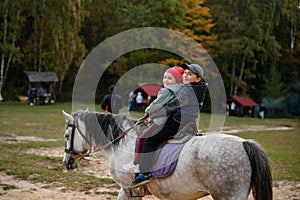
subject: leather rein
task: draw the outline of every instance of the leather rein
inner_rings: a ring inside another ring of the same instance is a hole
[[[73,128],[72,129],[71,137],[70,146],[69,148],[65,148],[65,153],[66,153],[70,154],[73,159],[78,160],[78,162],[85,157],[92,153],[98,152],[105,149],[119,140],[123,137],[137,125],[142,123],[144,120],[148,118],[148,115],[146,115],[141,118],[133,125],[129,128],[124,131],[120,134],[114,139],[108,143],[101,147],[97,148],[91,152],[92,151],[88,151],[84,153],[79,153],[75,151],[74,150],[74,141],[75,131],[76,127],[77,129],[80,134],[89,145],[92,146],[90,142],[86,137],[81,131],[78,126],[78,124],[76,123],[70,124],[72,123],[67,123],[66,129],[69,127]]]

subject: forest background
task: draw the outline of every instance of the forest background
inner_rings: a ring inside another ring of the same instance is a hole
[[[267,104],[274,115],[294,116],[300,114],[300,16],[300,0],[158,0],[152,1],[141,0],[0,0],[0,54],[1,58],[0,73],[0,101],[15,101],[18,95],[27,95],[28,87],[27,71],[45,72],[53,71],[57,74],[59,81],[55,88],[58,101],[71,101],[73,84],[80,65],[91,50],[106,39],[120,32],[134,28],[143,27],[163,27],[181,32],[192,38],[202,45],[214,60],[222,76],[225,86],[227,96],[247,96],[259,103]],[[164,51],[153,49],[143,49],[128,53],[120,57],[109,66],[101,78],[96,99],[99,103],[110,85],[116,83],[123,74],[136,66],[148,63],[160,63],[171,66],[185,61],[178,56]]]

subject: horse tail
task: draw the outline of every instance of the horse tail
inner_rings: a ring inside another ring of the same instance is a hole
[[[253,141],[244,141],[243,144],[249,158],[252,170],[251,180],[251,184],[250,185],[252,189],[253,196],[255,200],[272,200],[272,177],[268,159],[264,151],[260,146],[260,145]]]

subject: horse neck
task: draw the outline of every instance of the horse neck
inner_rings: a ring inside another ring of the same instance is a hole
[[[114,139],[117,137],[130,127],[130,124],[134,124],[129,119],[123,116],[104,113],[94,113],[89,115],[91,116],[86,117],[85,121],[86,125],[86,130],[87,137],[91,140],[94,147],[99,148],[104,146],[108,146],[104,150],[109,153],[113,151],[118,151],[118,148],[126,148],[128,142],[130,143],[130,139],[131,139],[136,135],[134,131],[130,133],[130,136],[126,135],[115,142]],[[110,142],[114,141],[113,144]]]

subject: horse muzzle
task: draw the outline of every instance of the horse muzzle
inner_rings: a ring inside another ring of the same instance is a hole
[[[63,162],[64,166],[69,170],[75,169],[78,168],[78,164],[76,163],[74,158],[69,155],[70,156],[65,156]]]

